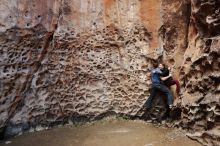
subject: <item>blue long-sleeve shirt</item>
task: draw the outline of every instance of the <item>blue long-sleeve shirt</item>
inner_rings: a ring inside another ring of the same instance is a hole
[[[160,76],[163,76],[163,72],[158,68],[154,68],[156,69],[152,69],[151,72],[151,78],[152,84],[160,84],[161,83]]]

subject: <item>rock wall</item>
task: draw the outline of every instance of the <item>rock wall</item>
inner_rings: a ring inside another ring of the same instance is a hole
[[[219,145],[219,101],[220,94],[219,90],[220,84],[220,46],[219,41],[220,19],[219,14],[220,2],[208,0],[209,1],[192,1],[192,10],[190,23],[189,27],[188,38],[188,46],[185,52],[184,57],[184,63],[180,69],[180,73],[183,87],[185,91],[183,95],[182,105],[183,109],[181,125],[185,128],[191,131],[196,132],[195,134],[190,134],[191,137],[195,136],[194,138],[198,140],[205,145]]]
[[[151,36],[151,32],[155,32],[156,26],[152,26],[152,31],[148,30],[142,21],[150,17],[146,17],[142,18],[140,6],[141,2],[132,0],[122,1],[104,1],[88,0],[80,1],[76,0],[54,1],[50,0],[46,5],[44,1],[35,2],[25,1],[1,1],[1,7],[2,11],[1,30],[1,111],[0,115],[1,119],[0,124],[7,135],[16,134],[27,129],[40,125],[47,127],[58,124],[77,121],[82,119],[87,120],[102,117],[105,113],[112,112],[134,115],[142,105],[148,95],[149,83],[146,74],[151,67],[152,58],[158,56],[157,52],[153,54],[153,48],[150,42]],[[2,13],[5,11],[9,13]]]
[[[130,115],[135,115],[149,96],[150,80],[150,71],[153,62],[161,59],[171,67],[175,78],[180,79],[183,95],[175,100],[175,104],[182,109],[181,120],[176,122],[177,125],[195,133],[194,137],[204,144],[210,144],[215,145],[219,138],[218,132],[219,106],[219,92],[220,88],[219,71],[220,66],[219,53],[219,35],[220,31],[219,14],[219,2],[215,0],[185,0],[181,1],[175,0],[49,0],[45,1],[41,0],[36,1],[24,0],[1,0],[0,5],[1,16],[0,21],[0,69],[0,105],[0,126],[5,135],[17,134],[31,128],[36,128],[40,125],[46,127],[61,124],[98,119],[111,113]]]
[[[162,4],[166,5],[164,8],[164,12],[163,18],[165,22],[159,30],[159,33],[162,38],[165,51],[164,56],[164,60],[171,65],[175,75],[180,79],[182,88],[182,94],[181,99],[175,99],[176,104],[180,106],[182,110],[181,117],[179,121],[174,122],[176,126],[181,127],[191,132],[189,136],[193,139],[197,140],[204,145],[219,145],[219,104],[220,68],[220,64],[219,57],[220,53],[219,42],[219,33],[220,27],[219,18],[219,11],[220,5],[219,1],[211,0],[200,1],[198,0],[192,0],[190,1],[183,1],[180,3],[176,1],[162,1]]]

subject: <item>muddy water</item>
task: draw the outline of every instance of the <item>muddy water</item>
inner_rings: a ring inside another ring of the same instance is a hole
[[[187,138],[184,133],[178,130],[174,130],[156,127],[150,124],[148,124],[138,121],[123,121],[110,120],[106,121],[101,121],[94,123],[76,127],[72,126],[65,127],[61,128],[57,128],[49,130],[38,132],[26,134],[12,139],[6,142],[0,143],[1,146],[201,146],[198,143]]]

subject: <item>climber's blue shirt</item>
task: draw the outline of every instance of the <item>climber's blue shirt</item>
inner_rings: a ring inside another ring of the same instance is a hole
[[[160,84],[161,83],[160,76],[162,76],[163,73],[162,72],[159,68],[154,68],[156,69],[152,69],[151,72],[151,78],[152,84]]]

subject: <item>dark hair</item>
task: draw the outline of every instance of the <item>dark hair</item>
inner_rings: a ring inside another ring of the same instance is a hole
[[[165,69],[167,67],[165,63],[161,63]]]
[[[159,62],[153,62],[153,64],[152,64],[154,68],[157,68],[159,64],[157,63]]]

